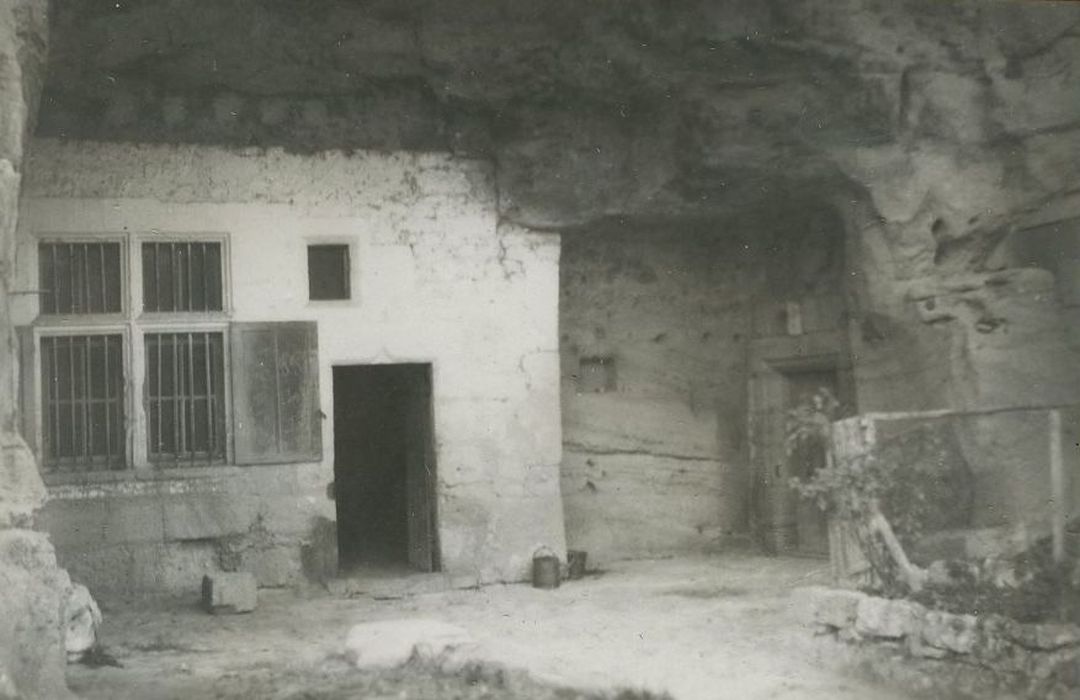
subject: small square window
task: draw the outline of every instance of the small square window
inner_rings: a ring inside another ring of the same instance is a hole
[[[615,391],[617,387],[615,358],[611,356],[598,356],[594,357],[583,357],[579,359],[578,393],[602,393]]]
[[[345,245],[309,245],[308,253],[309,299],[314,300],[327,300],[350,299],[349,247]]]

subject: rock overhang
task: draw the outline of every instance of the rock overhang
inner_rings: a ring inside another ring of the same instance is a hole
[[[695,3],[666,6],[655,3],[486,3],[473,0],[356,3],[236,2],[100,3],[84,0],[54,7],[55,37],[40,133],[56,137],[281,146],[303,151],[336,148],[452,150],[491,158],[497,162],[505,217],[539,227],[568,228],[611,215],[699,217],[741,206],[752,191],[783,191],[785,179],[804,189],[871,188],[877,171],[853,166],[855,152],[935,150],[963,162],[965,150],[994,153],[993,160],[1015,164],[1032,134],[1075,127],[1077,89],[1067,86],[1080,61],[1074,48],[1080,11],[1068,3],[906,2]]]

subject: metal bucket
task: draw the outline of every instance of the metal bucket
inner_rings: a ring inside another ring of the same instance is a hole
[[[558,587],[560,583],[560,560],[554,555],[545,555],[534,556],[533,560],[532,583],[535,588],[548,589],[553,589]]]
[[[586,570],[586,566],[587,552],[580,550],[568,550],[567,555],[568,565],[567,578],[571,580],[577,580],[584,577]]]

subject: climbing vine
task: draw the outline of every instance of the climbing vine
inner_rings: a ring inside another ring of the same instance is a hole
[[[911,564],[891,525],[880,509],[882,501],[898,487],[901,470],[889,460],[882,460],[872,453],[838,460],[833,442],[832,427],[835,420],[840,417],[841,404],[827,389],[821,388],[787,414],[786,444],[789,455],[809,446],[823,450],[826,457],[824,465],[808,477],[791,479],[791,485],[801,496],[814,502],[831,517],[839,521],[855,539],[872,570],[876,584],[887,592],[896,594],[920,590],[925,577],[925,572]]]

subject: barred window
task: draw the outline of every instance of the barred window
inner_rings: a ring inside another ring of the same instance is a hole
[[[149,312],[195,312],[218,311],[223,310],[221,244],[216,242],[186,241],[182,242],[150,242],[142,244],[143,290],[143,309]]]
[[[154,333],[145,335],[148,434],[149,458],[160,463],[212,463],[225,460],[225,395],[223,334],[218,332],[183,332],[179,333]]]
[[[88,234],[67,241],[51,238],[38,241],[40,312],[33,324],[19,328],[21,374],[19,397],[24,435],[39,450],[42,467],[60,482],[83,472],[182,468],[225,464],[259,464],[310,461],[321,459],[321,428],[318,395],[317,328],[314,322],[289,321],[238,323],[225,314],[227,239],[141,239],[134,235],[114,235],[87,242]]]
[[[121,334],[79,335],[41,337],[41,350],[43,460],[46,470],[65,471],[100,469],[123,469],[125,465],[125,421],[123,343]]]
[[[44,242],[39,244],[39,285],[41,289],[41,313],[47,315],[118,313],[122,310],[121,244],[117,242]]]

